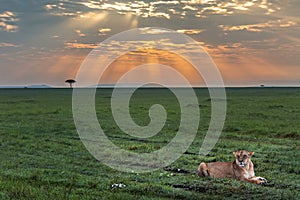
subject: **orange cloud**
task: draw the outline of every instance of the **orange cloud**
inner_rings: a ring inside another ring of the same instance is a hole
[[[79,43],[75,42],[65,42],[65,47],[68,49],[92,49],[97,47],[97,45],[95,44]]]

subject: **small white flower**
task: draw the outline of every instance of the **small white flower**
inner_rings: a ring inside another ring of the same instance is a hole
[[[119,183],[115,183],[110,186],[113,188],[117,187],[120,188],[124,188],[127,186],[125,184]]]

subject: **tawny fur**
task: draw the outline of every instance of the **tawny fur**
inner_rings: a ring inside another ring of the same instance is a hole
[[[233,152],[236,158],[235,161],[231,162],[223,162],[203,163],[205,162],[200,163],[199,167],[197,172],[200,177],[226,178],[231,178],[235,179],[252,183],[261,184],[268,182],[265,178],[261,177],[256,177],[254,171],[254,166],[251,160],[251,158],[254,153],[255,152],[249,152],[245,150],[240,150],[242,151],[237,151]]]

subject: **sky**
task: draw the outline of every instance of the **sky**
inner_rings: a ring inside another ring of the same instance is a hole
[[[187,35],[197,41],[209,53],[219,70],[226,86],[257,86],[262,84],[272,86],[300,86],[300,0],[179,0],[155,1],[151,0],[137,1],[128,1],[122,0],[114,1],[102,0],[98,1],[68,0],[0,0],[0,85],[21,85],[44,84],[56,86],[65,86],[65,79],[75,78],[78,70],[86,56],[103,41],[120,32],[135,28],[158,27],[174,30]],[[106,83],[114,83],[120,76],[120,71],[128,70],[138,64],[148,56],[148,60],[157,60],[168,53],[158,53],[154,50],[147,54],[142,50],[140,54],[134,53],[132,58],[138,62],[124,64],[128,58],[124,56],[114,63],[114,69],[119,68],[118,73],[114,70],[107,71],[104,79]],[[178,64],[174,68],[189,76],[188,68],[181,63],[186,62],[177,58]],[[176,61],[176,56],[168,55],[174,61],[161,63],[166,65]],[[196,77],[191,77],[192,81]]]

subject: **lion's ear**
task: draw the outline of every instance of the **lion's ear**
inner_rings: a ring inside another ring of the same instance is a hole
[[[254,155],[254,152],[252,151],[247,154],[250,156]]]
[[[233,154],[236,156],[238,153],[238,151],[234,151]]]

